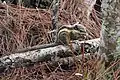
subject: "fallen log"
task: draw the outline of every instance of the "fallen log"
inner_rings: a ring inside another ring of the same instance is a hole
[[[4,71],[6,69],[18,67],[25,66],[27,66],[35,63],[38,62],[48,61],[52,59],[51,58],[55,57],[56,56],[61,56],[59,57],[63,56],[61,57],[67,56],[71,56],[71,52],[70,48],[67,46],[59,45],[57,46],[51,47],[43,49],[39,49],[35,50],[22,53],[17,53],[6,56],[0,58],[0,72]],[[98,49],[99,45],[99,41],[100,39],[98,38],[96,39],[84,41],[80,41],[74,42],[72,44],[73,50],[71,51],[75,52],[78,51],[80,54],[80,45],[84,43],[85,49],[88,49],[84,51],[89,52],[89,50],[92,51],[96,51]],[[91,50],[92,49],[94,50]]]
[[[83,56],[81,55],[77,55],[79,56],[73,56],[75,57],[71,56],[73,57],[69,56],[71,57],[59,58],[59,60],[48,64],[50,66],[59,66],[59,64],[62,65],[67,65],[71,66],[75,64],[75,62],[82,62],[83,60]],[[100,56],[96,54],[99,54],[97,52],[93,54],[91,53],[84,54],[84,61],[90,60],[93,56],[95,59],[100,59]],[[101,60],[102,60],[102,59],[101,58]]]

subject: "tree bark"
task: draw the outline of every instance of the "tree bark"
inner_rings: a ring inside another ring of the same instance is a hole
[[[118,0],[102,0],[102,10],[103,20],[101,33],[100,46],[100,51],[99,51],[101,54],[102,56],[105,52],[106,58],[105,56],[106,61],[110,62],[111,61],[115,59],[116,56],[118,59],[118,56],[120,52],[120,1]]]
[[[36,50],[23,53],[17,53],[6,56],[0,58],[0,72],[6,69],[24,66],[28,66],[37,62],[40,62],[52,60],[50,59],[53,58],[57,55],[57,57],[63,57],[72,56],[72,55],[70,48],[67,46],[62,45],[58,45],[58,46],[46,48],[44,49],[40,49]],[[72,52],[79,53],[80,55],[80,50],[81,46],[80,45],[84,43],[85,44],[85,48],[86,50],[87,48],[86,53],[88,52],[92,52],[91,51],[91,49],[93,49],[92,51],[94,51],[94,52],[98,49],[99,43],[99,38],[97,39],[90,40],[83,42],[85,41],[78,42],[78,41],[75,43],[76,42],[72,43],[73,50],[72,51]],[[66,62],[64,61],[59,61],[64,63]],[[73,60],[72,58],[71,60]],[[56,61],[58,61],[57,59]]]

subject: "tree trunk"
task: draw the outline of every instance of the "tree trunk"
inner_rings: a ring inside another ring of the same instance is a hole
[[[110,62],[115,59],[116,59],[115,57],[119,58],[118,57],[120,50],[120,0],[102,0],[102,11],[103,21],[102,26],[101,35],[100,39],[101,37],[100,47],[100,51],[99,51],[102,56],[105,52],[106,57],[104,58],[109,62]]]

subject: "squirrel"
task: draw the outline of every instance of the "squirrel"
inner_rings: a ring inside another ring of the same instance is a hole
[[[86,28],[82,25],[77,23],[73,25],[64,25],[58,29],[57,34],[57,38],[55,42],[54,43],[39,45],[31,47],[27,47],[22,49],[18,49],[18,50],[14,52],[16,53],[20,53],[34,50],[39,49],[47,48],[52,47],[59,45],[65,45],[69,46],[70,42],[70,41],[77,40],[81,38],[82,39],[84,39],[86,34]]]

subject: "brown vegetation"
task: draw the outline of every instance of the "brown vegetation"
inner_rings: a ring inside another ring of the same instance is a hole
[[[47,33],[51,28],[51,12],[49,8],[48,10],[42,9],[35,9],[25,8],[14,5],[0,5],[0,49],[0,54],[3,55],[8,55],[12,51],[19,48],[23,48],[27,46],[31,46],[36,45],[48,43],[52,42],[48,33]],[[73,67],[69,66],[68,65],[63,68],[61,66],[53,67],[46,65],[50,62],[46,63],[38,63],[33,66],[32,66],[25,68],[24,67],[10,70],[11,71],[7,71],[1,74],[1,79],[10,80],[44,80],[42,79],[47,80],[66,80],[64,79],[73,80],[81,80],[79,79],[83,77],[73,75],[77,72],[79,72],[79,71],[74,65]],[[80,3],[79,0],[61,0],[61,3],[59,13],[59,22],[62,24],[73,24],[77,22],[79,22],[85,26],[89,35],[89,39],[99,37],[100,29],[101,25],[100,23],[101,21],[96,15],[94,8],[89,18],[86,17],[88,7],[84,4]],[[89,68],[88,67],[84,67],[87,69],[86,74],[89,70],[93,71],[92,70],[96,73],[96,68],[93,66],[98,64],[94,63],[96,62],[92,63],[94,61],[89,61],[89,62],[85,64],[89,64]],[[82,72],[81,69],[80,72]]]

